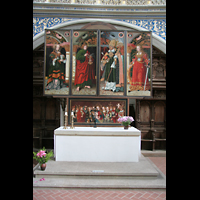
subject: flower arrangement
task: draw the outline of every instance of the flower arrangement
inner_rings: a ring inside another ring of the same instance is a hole
[[[124,124],[122,125],[126,126],[130,125],[132,121],[134,121],[133,117],[129,116],[124,116],[119,118],[118,117],[118,122]]]
[[[51,157],[55,155],[53,154],[52,149],[49,153],[45,153],[46,149],[43,147],[44,148],[37,153],[35,152],[32,153],[34,154],[33,159],[34,159],[39,162],[40,165],[46,163],[50,158]]]

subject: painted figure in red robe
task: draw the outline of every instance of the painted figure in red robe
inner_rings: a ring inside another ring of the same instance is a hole
[[[113,123],[117,123],[116,122],[118,116],[118,112],[117,114],[116,109],[113,105],[112,115],[112,119]]]
[[[84,107],[80,106],[78,111],[77,114],[77,122],[85,122],[86,115],[84,111],[83,112],[83,108]]]
[[[132,59],[131,66],[133,66],[132,77],[131,82],[130,91],[137,90],[144,90],[145,81],[146,79],[146,83],[145,90],[150,90],[150,86],[148,78],[148,74],[146,77],[146,73],[149,61],[147,57],[147,54],[145,53],[140,45],[138,45],[137,47],[136,45],[137,52],[134,59]]]
[[[87,46],[85,43],[83,49],[79,50],[76,56],[76,67],[75,80],[74,85],[78,86],[76,90],[79,91],[82,87],[91,88],[93,80],[95,79],[95,75],[93,70],[94,68],[94,58],[89,54],[91,53],[87,50]]]

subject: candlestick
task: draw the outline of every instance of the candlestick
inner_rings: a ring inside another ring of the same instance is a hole
[[[74,122],[73,118],[74,114],[71,114],[71,118],[72,118],[71,122],[72,126],[69,128],[74,129],[73,122],[74,124]],[[73,112],[72,111],[72,113],[73,113]]]
[[[67,124],[67,120],[68,116],[67,112],[65,112],[65,124],[63,129],[68,129]]]

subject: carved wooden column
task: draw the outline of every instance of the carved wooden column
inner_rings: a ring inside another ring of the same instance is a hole
[[[136,126],[139,130],[140,128],[140,100],[136,100],[137,104],[136,102],[136,111],[137,109],[136,114],[137,112],[136,116],[137,120],[136,118]]]
[[[152,138],[153,136],[152,140],[153,138],[152,150],[155,151],[155,141],[156,143],[155,136],[156,130],[152,130]]]

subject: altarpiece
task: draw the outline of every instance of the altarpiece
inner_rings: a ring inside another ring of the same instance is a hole
[[[129,115],[129,98],[148,97],[152,97],[152,60],[151,56],[152,52],[152,37],[151,32],[147,31],[139,32],[140,31],[108,30],[65,30],[45,29],[45,46],[44,79],[43,94],[49,96],[67,98],[67,110],[69,116],[74,112],[74,124],[86,125],[92,123],[94,120],[101,125],[119,125],[117,119],[121,116]],[[69,117],[69,124],[71,118]]]

